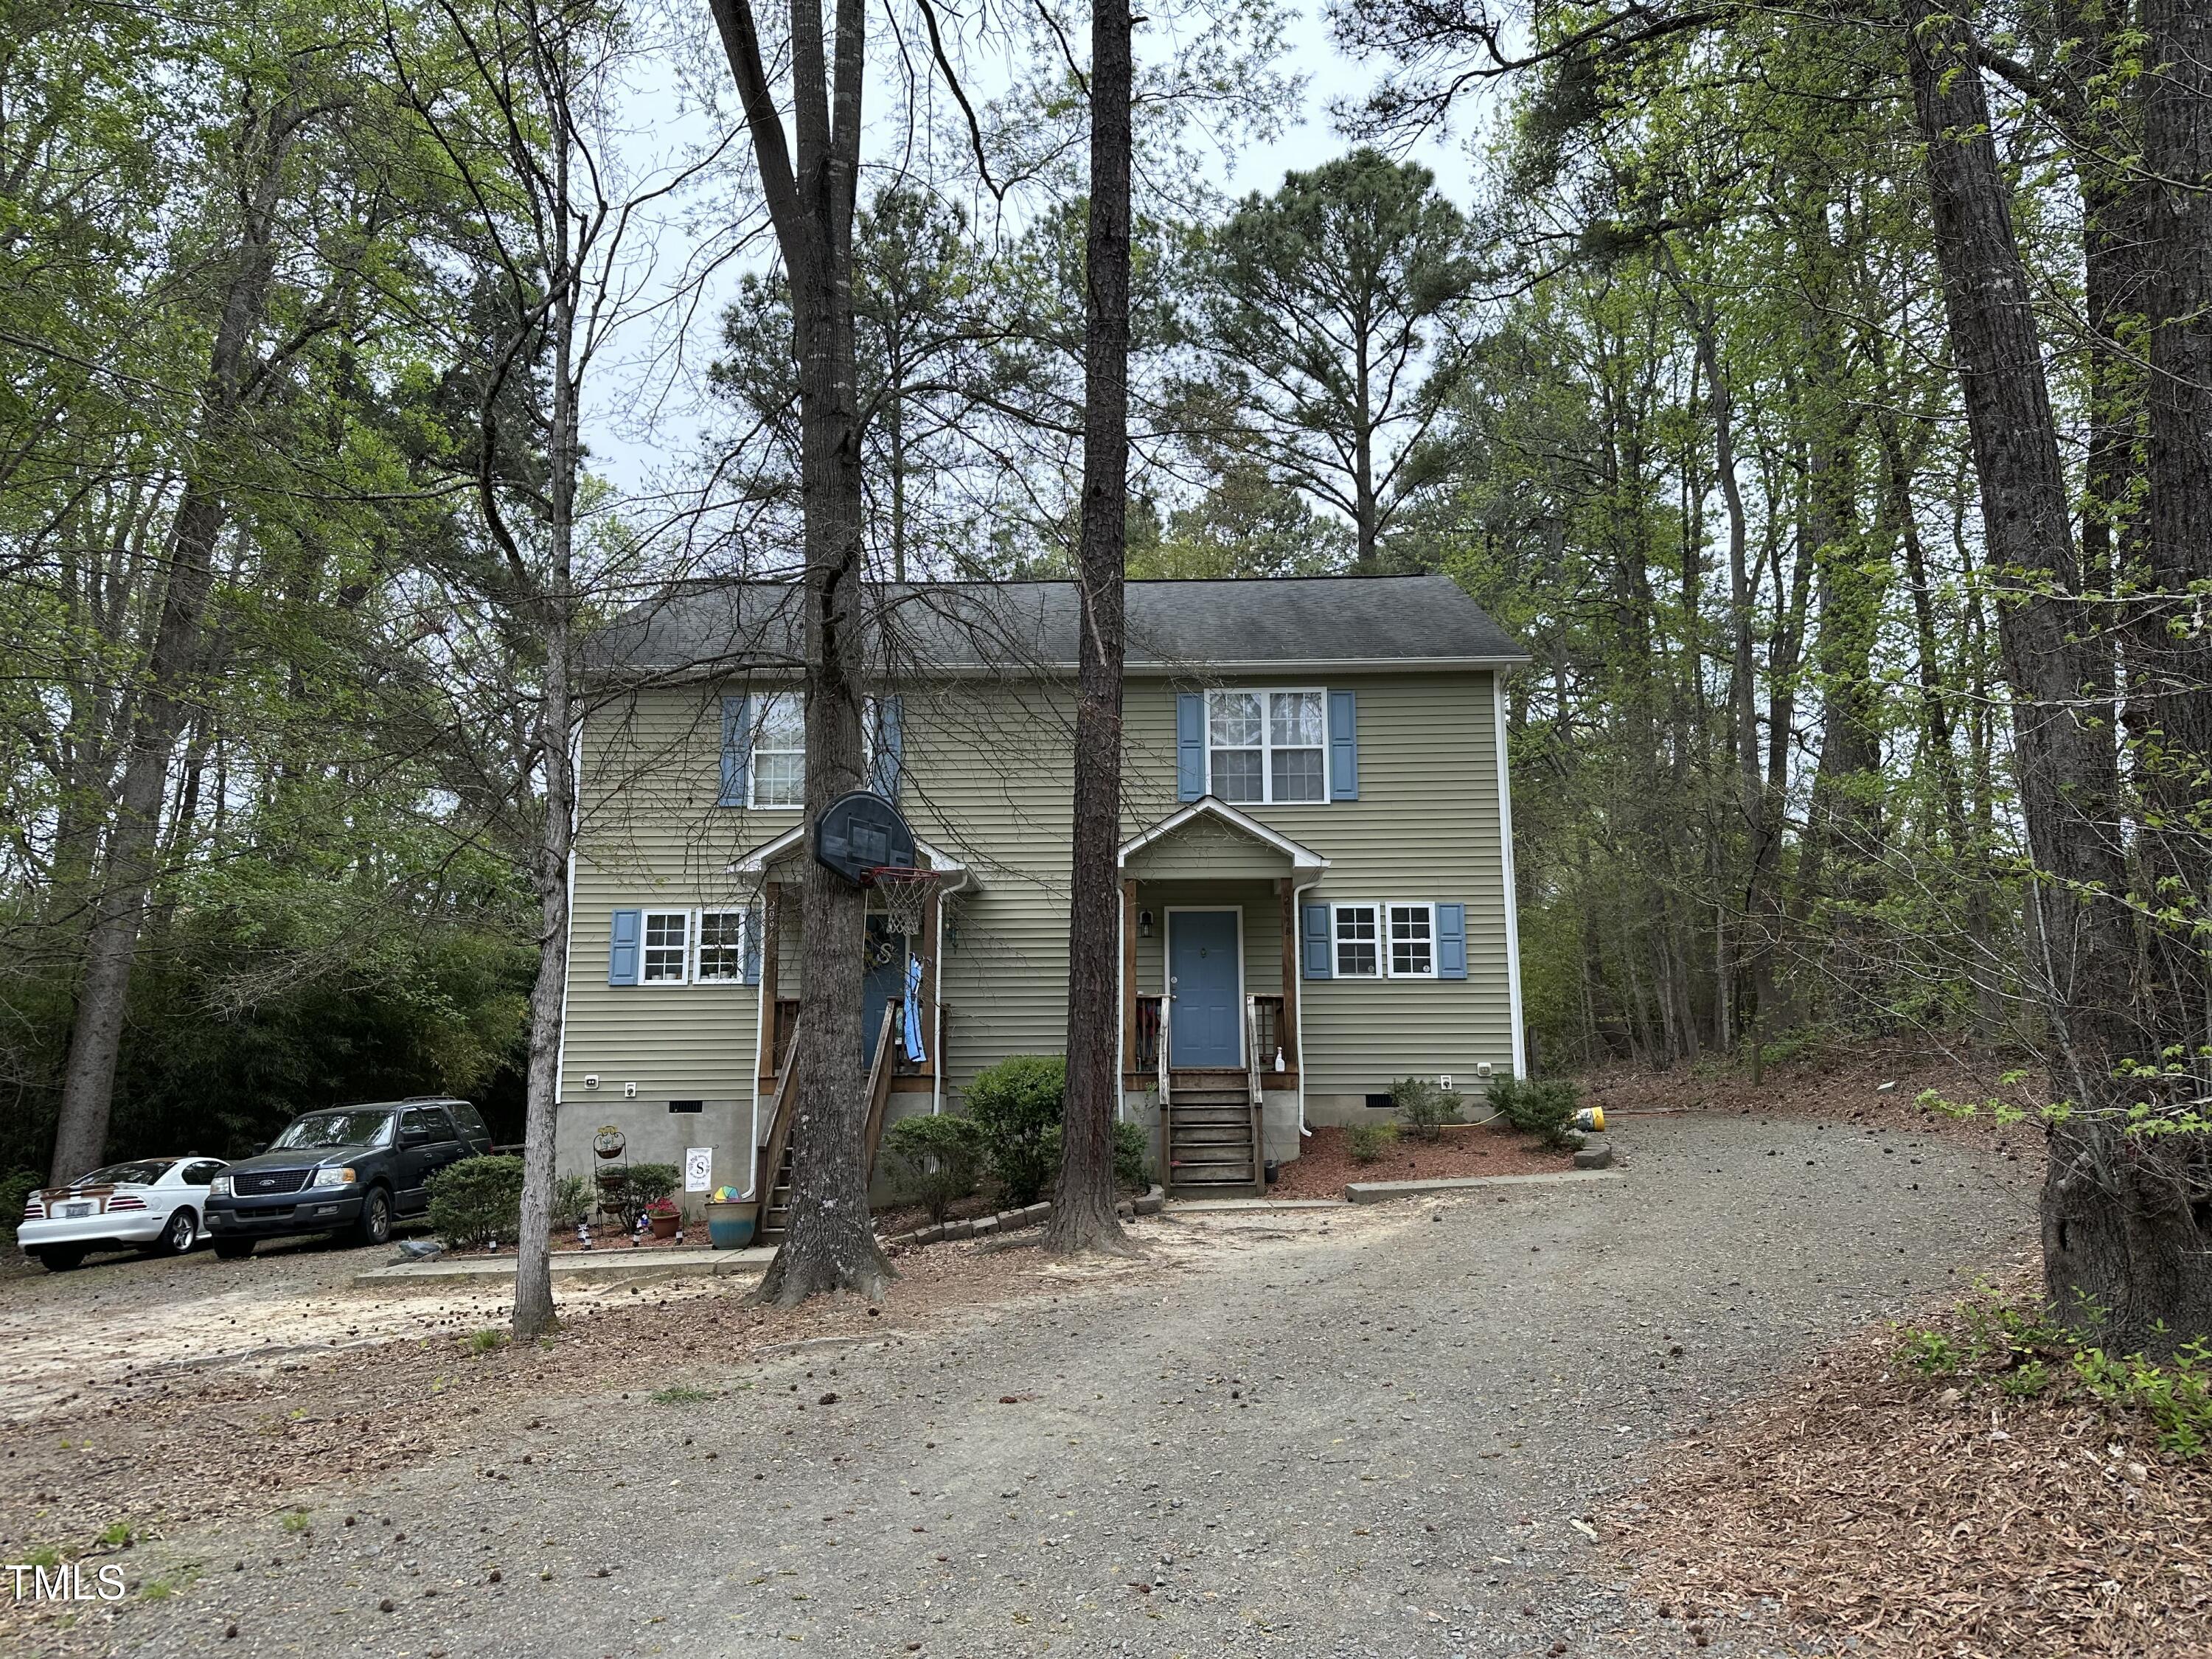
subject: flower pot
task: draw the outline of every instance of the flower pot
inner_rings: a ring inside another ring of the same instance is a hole
[[[751,1242],[755,1232],[757,1206],[752,1200],[710,1202],[704,1206],[710,1243],[714,1249],[745,1249]]]
[[[680,1213],[672,1212],[650,1214],[647,1218],[651,1236],[658,1239],[666,1239],[675,1237],[682,1222]]]

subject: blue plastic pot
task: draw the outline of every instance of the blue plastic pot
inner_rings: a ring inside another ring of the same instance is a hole
[[[707,1203],[704,1206],[711,1245],[715,1249],[744,1249],[751,1243],[756,1226],[757,1205],[750,1201]]]

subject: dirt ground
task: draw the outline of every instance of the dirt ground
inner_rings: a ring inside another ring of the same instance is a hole
[[[15,1421],[0,1429],[0,1550],[121,1565],[133,1588],[121,1604],[82,1609],[0,1608],[0,1649],[27,1653],[466,1656],[811,1652],[933,1656],[1230,1654],[1491,1656],[1691,1651],[1682,1621],[1661,1618],[1595,1534],[1599,1504],[1647,1480],[1642,1462],[1851,1331],[1926,1304],[2020,1249],[2031,1209],[2024,1170],[1969,1137],[1715,1110],[1632,1119],[1615,1136],[1628,1160],[1621,1179],[1363,1210],[1244,1211],[1139,1223],[1140,1260],[1060,1270],[1027,1249],[915,1251],[882,1309],[840,1301],[787,1315],[751,1308],[728,1283],[619,1287],[569,1304],[563,1331],[543,1349],[474,1343],[493,1313],[478,1299],[380,1301],[341,1287],[342,1253],[144,1265],[0,1284]],[[1755,1619],[1714,1635],[1717,1652],[1834,1651]],[[76,1357],[57,1374],[38,1346],[60,1328]],[[157,1348],[108,1355],[158,1324]]]
[[[1279,1200],[1340,1197],[1349,1182],[1441,1178],[1558,1171],[1571,1167],[1570,1153],[1546,1152],[1534,1139],[1492,1125],[1444,1127],[1437,1141],[1426,1141],[1402,1132],[1380,1158],[1364,1164],[1352,1159],[1348,1146],[1349,1130],[1337,1126],[1315,1127],[1297,1159],[1284,1164],[1267,1196]]]

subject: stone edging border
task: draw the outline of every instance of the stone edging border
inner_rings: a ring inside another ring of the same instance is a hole
[[[1052,1205],[1048,1200],[1023,1208],[990,1215],[949,1221],[878,1240],[883,1249],[922,1248],[937,1243],[986,1237],[1042,1224],[1052,1212]],[[1164,1188],[1155,1183],[1142,1196],[1116,1203],[1116,1212],[1124,1218],[1159,1213],[1164,1202]]]

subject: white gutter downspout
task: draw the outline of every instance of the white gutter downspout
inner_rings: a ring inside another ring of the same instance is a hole
[[[765,1004],[769,915],[765,896],[765,869],[758,903],[760,915],[762,961],[761,970],[756,980],[756,1033],[752,1057],[744,1080],[748,1097],[750,1129],[747,1145],[748,1184],[742,1196],[748,1200],[754,1197],[760,1151],[758,1134],[759,1065],[765,1030],[774,1013]]]
[[[943,995],[945,969],[945,899],[967,887],[970,875],[963,866],[957,879],[939,890],[933,942],[935,970],[932,976],[934,996],[930,1012],[930,1035],[933,1046],[932,1116],[942,1113],[946,1063],[944,1044]]]
[[[1306,996],[1302,988],[1296,1000],[1294,1037],[1299,1059],[1297,1096],[1298,1099],[1298,1132],[1302,1139],[1311,1136],[1307,1124],[1305,1097],[1309,1059],[1303,1032]],[[1294,930],[1291,949],[1303,951],[1302,897],[1321,884],[1322,878],[1317,875],[1313,881],[1293,888],[1292,920],[1300,925]],[[1302,987],[1304,981],[1302,960],[1295,965]]]
[[[1492,672],[1499,816],[1502,848],[1503,903],[1508,957],[1510,1033],[1513,1073],[1517,1079],[1527,1077],[1517,910],[1517,893],[1510,788],[1510,761],[1503,669]]]

